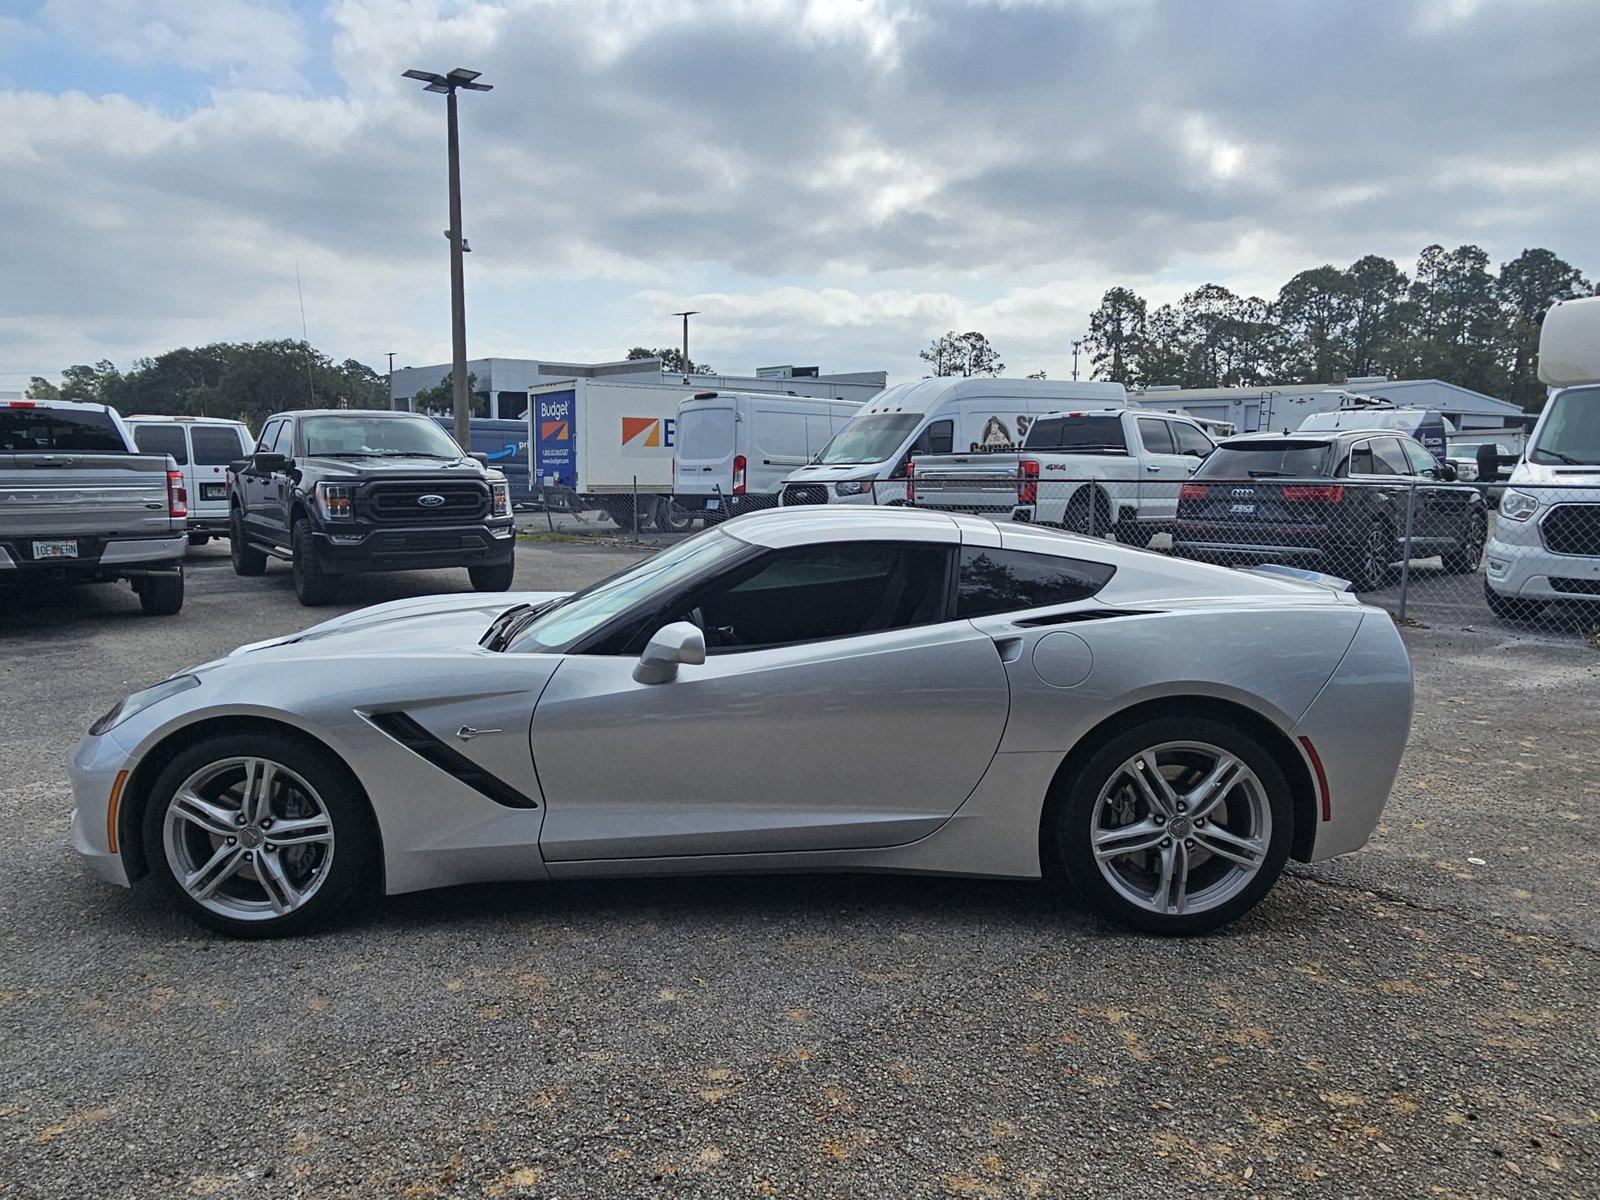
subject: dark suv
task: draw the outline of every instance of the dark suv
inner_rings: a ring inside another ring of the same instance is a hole
[[[1186,557],[1218,561],[1269,561],[1316,566],[1349,580],[1359,592],[1381,587],[1391,566],[1403,556],[1410,508],[1411,558],[1441,557],[1445,571],[1464,575],[1479,568],[1487,532],[1487,509],[1477,489],[1454,485],[1457,475],[1413,438],[1383,430],[1352,430],[1319,434],[1260,434],[1239,436],[1222,442],[1180,490],[1173,550]]]
[[[297,598],[309,606],[334,599],[340,576],[356,573],[466,566],[476,591],[505,591],[514,574],[514,532],[507,481],[476,456],[466,455],[432,419],[415,414],[352,410],[303,410],[274,415],[264,423],[254,455],[234,465],[230,477],[230,532],[233,568],[239,575],[261,575],[268,555],[292,561]]]

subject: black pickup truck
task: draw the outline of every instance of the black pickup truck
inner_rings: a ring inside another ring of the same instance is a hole
[[[275,414],[264,423],[254,455],[235,464],[230,473],[230,533],[234,571],[242,576],[262,575],[268,556],[292,561],[297,598],[306,606],[334,600],[341,575],[370,572],[466,567],[476,591],[505,591],[514,574],[514,531],[507,480],[476,456],[468,455],[432,420],[416,414],[353,410],[302,410]]]

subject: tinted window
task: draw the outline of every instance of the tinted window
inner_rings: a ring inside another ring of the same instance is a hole
[[[910,454],[947,454],[953,451],[953,420],[942,420],[930,424],[919,436],[912,448]]]
[[[1149,419],[1139,419],[1137,423],[1142,445],[1147,453],[1160,454],[1170,454],[1175,452],[1170,427],[1167,422]]]
[[[1195,478],[1240,479],[1277,476],[1299,478],[1324,476],[1328,470],[1330,446],[1327,442],[1286,438],[1272,438],[1259,441],[1223,443],[1204,461],[1195,473]]]
[[[1370,475],[1376,473],[1376,469],[1370,442],[1362,442],[1352,447],[1349,460],[1348,471],[1349,475]]]
[[[352,413],[346,416],[324,416],[303,418],[305,454],[362,457],[393,457],[408,456],[447,459],[460,458],[460,452],[452,438],[433,421],[421,416],[363,416]]]
[[[975,617],[1073,602],[1094,595],[1116,571],[1113,566],[1038,553],[995,548],[965,547],[962,554],[958,592],[957,616]]]
[[[1179,453],[1203,458],[1210,454],[1213,448],[1213,443],[1200,429],[1180,422],[1172,422],[1171,427]]]
[[[136,446],[141,452],[153,454],[168,454],[181,466],[189,461],[183,428],[173,425],[148,425],[135,427],[133,431],[133,438]]]
[[[1125,454],[1127,450],[1120,417],[1113,415],[1044,418],[1033,422],[1024,441],[1024,448],[1031,449]]]
[[[1392,438],[1375,438],[1372,443],[1376,474],[1408,475],[1412,472],[1400,445],[1398,439]]]
[[[0,405],[0,450],[21,453],[48,452],[127,453],[127,448],[111,415],[105,411],[12,407]]]
[[[776,550],[734,574],[734,578],[692,598],[682,617],[701,625],[709,652],[726,652],[856,635],[930,623],[944,618],[949,548],[925,543],[851,542]]]
[[[1411,473],[1434,479],[1440,478],[1441,474],[1438,461],[1419,443],[1403,438],[1400,444],[1410,468]]]
[[[202,465],[226,465],[248,453],[243,432],[232,427],[196,425],[190,429],[195,463]]]
[[[294,427],[294,420],[284,420],[279,428],[271,450],[285,457],[293,457]]]

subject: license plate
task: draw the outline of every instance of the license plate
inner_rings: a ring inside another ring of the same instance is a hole
[[[721,505],[720,499],[716,498],[711,498],[706,501],[706,508],[714,510],[720,509]]]
[[[34,559],[78,558],[78,545],[75,540],[53,541],[36,541],[32,545]]]
[[[226,484],[216,483],[204,483],[201,488],[202,499],[209,500],[222,500],[227,498],[228,489]]]
[[[1257,506],[1253,503],[1231,503],[1228,510],[1231,514],[1252,516],[1255,515]]]

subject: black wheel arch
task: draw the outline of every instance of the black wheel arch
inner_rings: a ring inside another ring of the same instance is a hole
[[[1157,718],[1205,717],[1230,723],[1259,742],[1270,753],[1291,787],[1295,832],[1289,855],[1295,860],[1308,862],[1313,851],[1318,819],[1318,794],[1305,760],[1288,733],[1264,715],[1236,701],[1211,696],[1187,695],[1152,699],[1137,703],[1108,716],[1082,735],[1060,762],[1048,788],[1041,814],[1039,834],[1041,867],[1047,874],[1059,859],[1051,845],[1057,823],[1054,816],[1057,806],[1063,802],[1079,772],[1101,745],[1129,728]]]
[[[242,715],[205,718],[172,731],[149,749],[131,771],[121,793],[117,817],[117,841],[129,882],[136,882],[149,871],[140,834],[153,785],[164,769],[181,753],[200,742],[216,737],[241,734],[267,735],[291,741],[320,756],[351,785],[366,807],[378,848],[376,863],[380,891],[384,886],[383,835],[368,794],[358,777],[328,744],[296,725],[262,716]]]

